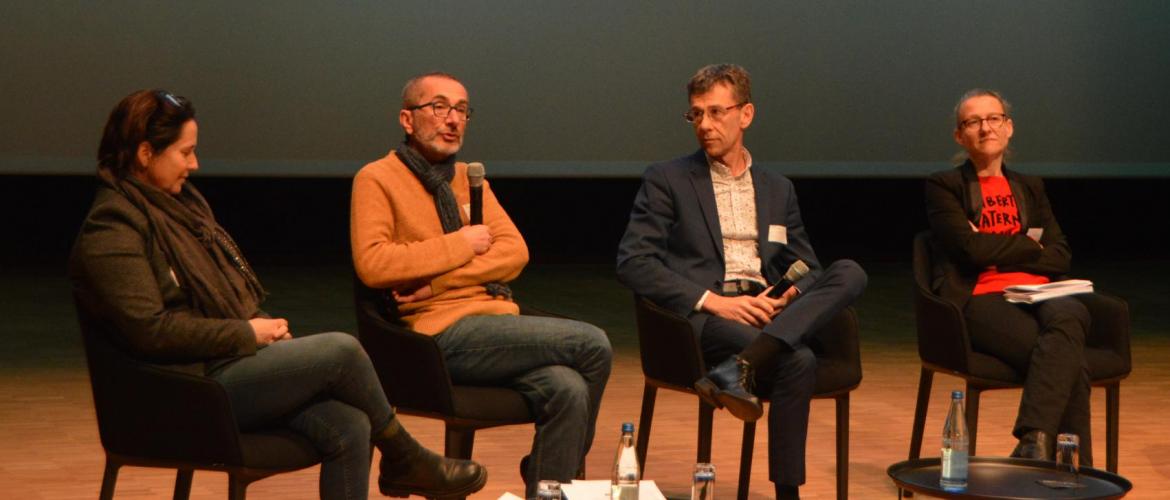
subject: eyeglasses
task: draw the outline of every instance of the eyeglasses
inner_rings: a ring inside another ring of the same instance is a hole
[[[1009,116],[1005,114],[993,114],[983,118],[976,117],[967,119],[959,122],[959,126],[961,130],[968,131],[977,129],[981,127],[983,122],[986,122],[989,128],[994,129],[1000,128],[1009,118]]]
[[[715,121],[720,121],[733,109],[740,108],[748,103],[740,103],[735,105],[724,107],[715,106],[711,107],[706,110],[695,108],[688,111],[683,116],[686,121],[693,124],[697,124],[701,122],[704,116],[708,116]]]
[[[473,110],[470,106],[463,104],[453,106],[443,101],[433,101],[431,102],[405,108],[406,110],[413,111],[428,107],[432,108],[434,116],[441,119],[445,119],[452,110],[462,115],[462,121],[470,121]]]

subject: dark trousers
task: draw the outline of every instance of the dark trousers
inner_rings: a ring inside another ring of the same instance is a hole
[[[716,316],[706,318],[700,340],[706,363],[711,367],[740,352],[761,333],[777,336],[792,348],[775,359],[757,366],[757,385],[771,402],[768,417],[769,457],[769,479],[777,484],[795,486],[805,483],[805,455],[810,402],[816,383],[816,357],[803,342],[804,338],[820,329],[855,300],[865,288],[867,278],[861,267],[851,260],[835,261],[813,285],[762,329]]]
[[[1060,432],[1074,433],[1080,436],[1080,461],[1089,466],[1092,462],[1090,423],[1089,375],[1084,357],[1085,335],[1089,330],[1091,318],[1085,306],[1073,297],[1056,298],[1033,305],[1009,304],[999,293],[971,297],[964,310],[973,350],[993,356],[1005,362],[1024,378],[1024,388],[1013,433],[1017,438],[1034,429],[1053,435]]]

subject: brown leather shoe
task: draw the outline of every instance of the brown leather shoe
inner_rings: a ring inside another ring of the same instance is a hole
[[[754,422],[762,416],[763,410],[758,398],[753,394],[754,386],[754,371],[749,362],[736,355],[721,363],[709,371],[705,377],[696,381],[694,386],[700,397],[709,404],[717,408],[727,408],[732,415],[747,422]]]
[[[415,495],[431,498],[463,497],[480,490],[486,484],[487,470],[474,461],[443,457],[423,447],[416,441],[394,420],[387,430],[373,440],[382,453],[378,483],[380,492],[384,495],[394,497],[404,497]]]

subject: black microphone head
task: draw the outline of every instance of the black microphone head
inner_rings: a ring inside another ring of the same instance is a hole
[[[473,162],[468,164],[467,171],[468,182],[470,187],[478,187],[482,186],[485,175],[485,169],[483,164],[479,162]]]
[[[783,277],[790,282],[795,283],[807,275],[810,270],[808,266],[803,261],[798,259],[789,268]]]

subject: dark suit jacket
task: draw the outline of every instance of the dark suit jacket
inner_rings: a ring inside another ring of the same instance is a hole
[[[962,308],[970,297],[980,272],[993,265],[1003,272],[1025,272],[1057,278],[1069,272],[1071,255],[1067,241],[1053,213],[1041,179],[1013,171],[1004,166],[1004,175],[1008,180],[1020,217],[1020,232],[1012,235],[988,234],[975,232],[970,225],[977,224],[983,208],[981,191],[973,165],[969,161],[954,169],[934,173],[927,179],[925,191],[927,215],[933,238],[934,265],[932,287],[935,292]],[[1025,234],[1034,227],[1043,229],[1040,241],[1043,249]]]
[[[694,313],[693,308],[705,291],[720,292],[725,274],[722,237],[711,176],[705,153],[701,150],[688,156],[649,166],[643,176],[643,182],[634,202],[627,229],[619,245],[617,260],[618,279],[636,293],[682,316],[689,317],[697,335],[708,315]],[[803,260],[810,268],[810,273],[796,285],[807,290],[820,274],[821,269],[804,228],[794,188],[788,178],[755,166],[751,171],[755,197],[762,273],[769,283],[777,283],[795,260]],[[770,226],[786,226],[787,244],[768,240]]]
[[[238,356],[255,354],[257,348],[254,333],[246,320],[203,317],[191,308],[187,293],[177,284],[165,255],[154,239],[153,232],[145,214],[120,193],[104,186],[99,188],[95,200],[74,244],[69,264],[69,271],[78,305],[92,321],[91,330],[105,335],[135,358],[189,373],[203,374],[209,362],[223,361]]]

